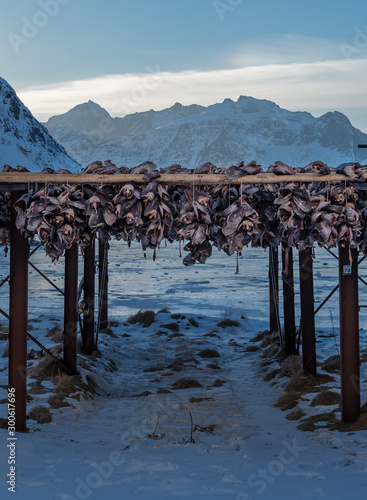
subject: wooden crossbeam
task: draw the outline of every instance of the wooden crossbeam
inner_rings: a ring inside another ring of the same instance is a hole
[[[163,174],[157,179],[160,183],[168,185],[194,185],[243,184],[274,184],[294,182],[333,182],[356,181],[361,180],[336,173],[325,175],[310,173],[299,173],[292,175],[277,175],[270,173],[262,173],[260,174],[244,176],[233,180],[229,179],[223,174]],[[6,185],[8,189],[11,184],[80,184],[86,184],[99,185],[106,184],[119,185],[131,182],[139,184],[147,184],[152,181],[146,178],[141,174],[114,174],[110,175],[94,174],[47,174],[35,172],[27,173],[19,172],[0,172],[0,189],[5,189],[1,185]],[[367,180],[367,172],[363,174],[363,178]]]

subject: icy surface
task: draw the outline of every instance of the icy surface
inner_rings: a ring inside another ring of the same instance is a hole
[[[254,334],[268,327],[268,256],[262,249],[244,249],[239,275],[235,275],[236,260],[218,252],[203,266],[183,267],[177,245],[169,245],[158,252],[156,262],[144,258],[137,244],[129,248],[121,242],[112,242],[110,253],[109,310],[113,335],[101,333],[99,337],[100,356],[93,361],[95,379],[104,390],[92,399],[78,401],[71,399],[72,406],[52,411],[53,422],[40,425],[33,420],[26,420],[30,432],[17,435],[17,499],[132,499],[213,498],[220,500],[276,499],[289,500],[322,498],[326,500],[342,499],[359,500],[365,497],[367,481],[367,430],[346,434],[321,428],[312,433],[297,430],[298,422],[285,419],[286,413],[272,405],[282,392],[283,379],[273,386],[264,380],[261,351],[247,352]],[[33,334],[49,347],[55,344],[45,334],[50,327],[62,323],[62,298],[35,271],[30,270],[29,316]],[[338,303],[336,293],[317,319],[318,339],[317,348],[319,361],[338,353]],[[324,251],[318,250],[315,262],[315,300],[320,302],[337,283],[337,261]],[[41,249],[30,259],[63,289],[63,259],[52,265]],[[140,309],[150,309],[158,312],[152,325],[146,328],[126,323],[126,319]],[[2,487],[6,495],[6,430],[0,429]],[[6,398],[7,358],[0,358],[0,399]],[[181,378],[196,379],[202,387],[174,390],[172,385]],[[366,402],[366,363],[361,366],[362,382],[362,403]],[[47,393],[34,397],[27,408],[47,403]],[[202,349],[215,349],[220,357],[204,358],[199,354]],[[0,307],[7,310],[7,284],[1,289]],[[221,327],[217,323],[226,318],[237,321],[240,326]],[[8,257],[0,256],[2,279],[7,273]],[[190,443],[190,412],[197,428],[193,434],[195,443]],[[179,358],[183,360],[182,371],[174,371],[171,364]],[[367,341],[361,330],[361,350],[366,353]],[[178,325],[179,335],[165,326],[172,323]],[[361,284],[361,304],[365,304],[365,287]],[[360,322],[362,328],[366,321],[366,314],[362,308]],[[367,270],[361,265],[361,276],[366,280]],[[1,417],[7,417],[4,403],[1,407]],[[52,391],[53,383],[43,382],[45,387]],[[338,390],[337,381],[327,384]],[[7,343],[0,340],[1,353]],[[316,414],[326,409],[314,408]],[[36,347],[30,341],[28,349]],[[146,391],[151,394],[136,397]]]

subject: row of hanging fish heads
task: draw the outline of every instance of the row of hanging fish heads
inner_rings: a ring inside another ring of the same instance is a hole
[[[300,250],[313,247],[315,243],[332,247],[345,242],[367,254],[367,183],[364,178],[367,167],[356,163],[345,163],[334,170],[320,161],[314,162],[301,169],[291,167],[282,162],[275,162],[267,171],[279,176],[279,183],[247,184],[243,181],[213,185],[165,185],[158,180],[162,174],[224,174],[229,181],[248,175],[260,174],[263,168],[254,161],[245,165],[244,161],[223,170],[208,162],[194,169],[188,169],[176,164],[164,169],[158,169],[155,163],[148,161],[134,168],[118,167],[109,161],[91,163],[81,172],[91,174],[131,174],[130,181],[124,185],[66,184],[52,184],[52,174],[47,185],[37,190],[30,190],[15,202],[16,225],[23,234],[31,239],[37,237],[52,260],[56,260],[75,242],[82,247],[87,246],[96,233],[103,243],[114,237],[130,243],[134,240],[139,242],[144,252],[149,248],[154,250],[154,255],[163,240],[185,242],[184,250],[188,252],[182,261],[186,266],[204,262],[211,256],[213,246],[229,255],[240,253],[244,246],[267,248],[281,244]],[[10,194],[0,191],[0,236],[2,244],[7,245],[9,241]],[[281,176],[299,172],[313,172],[321,175],[317,182],[282,182]],[[333,172],[344,173],[347,181],[332,183],[323,181],[322,176]],[[144,185],[134,182],[134,174],[143,174],[146,181]],[[46,173],[53,174],[54,170],[47,168]],[[4,171],[13,171],[7,165]],[[58,173],[73,174],[64,170]],[[24,171],[22,166],[16,171]]]

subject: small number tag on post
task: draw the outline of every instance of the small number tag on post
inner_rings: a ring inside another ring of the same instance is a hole
[[[350,275],[352,272],[352,266],[350,265],[343,265],[343,275]]]

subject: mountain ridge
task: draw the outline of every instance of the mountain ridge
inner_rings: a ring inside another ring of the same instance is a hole
[[[63,168],[69,169],[73,172],[80,171],[80,165],[68,155],[63,146],[61,145],[51,136],[46,127],[35,119],[29,109],[20,101],[15,91],[6,80],[0,77],[0,165],[8,164],[13,167],[20,165],[24,166],[31,171],[40,171],[44,167],[50,167],[56,169]]]
[[[332,166],[348,161],[367,162],[366,153],[358,149],[358,143],[367,142],[367,135],[354,127],[346,116],[338,111],[330,111],[317,118],[305,111],[289,111],[266,99],[257,99],[250,96],[240,96],[237,101],[227,98],[221,103],[216,103],[206,107],[195,104],[185,106],[179,103],[159,111],[151,110],[113,118],[104,108],[91,101],[74,107],[65,114],[50,118],[45,125],[70,154],[84,165],[96,160],[111,159],[115,164],[132,166],[148,159],[155,162],[160,166],[166,166],[171,163],[178,163],[192,168],[207,160],[224,168],[243,160],[247,161],[256,160],[265,167],[277,160],[281,160],[294,166],[303,166],[312,161],[320,160]],[[86,112],[88,106],[94,108],[88,120]],[[84,120],[84,126],[78,126],[82,115]]]

